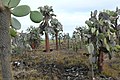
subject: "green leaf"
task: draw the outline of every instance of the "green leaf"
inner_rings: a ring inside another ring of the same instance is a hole
[[[115,47],[113,47],[113,50],[117,52],[118,51],[120,51]]]
[[[94,52],[94,46],[91,42],[87,47],[89,54],[93,54]]]
[[[45,27],[45,31],[46,33],[55,34],[55,32],[53,28],[51,27]]]
[[[109,52],[110,50],[110,46],[108,44],[104,44],[106,45],[106,48]]]
[[[20,17],[28,15],[30,12],[30,7],[26,5],[22,5],[17,7],[16,7],[11,11],[14,16]]]
[[[91,32],[94,33],[96,29],[95,27],[93,28],[91,28]]]
[[[109,20],[109,15],[105,12],[100,12],[98,16],[100,18],[98,19]]]
[[[107,40],[108,39],[104,38],[104,44],[107,44]]]
[[[111,27],[110,29],[110,33],[111,32],[113,33],[117,31]]]
[[[104,20],[102,19],[100,19],[99,22],[102,26],[104,22]]]
[[[110,41],[110,35],[111,37],[110,30],[108,28],[107,33],[107,35],[109,38]]]
[[[41,12],[35,11],[31,11],[30,14],[30,18],[33,22],[38,23],[43,20],[43,16]]]
[[[94,11],[94,16],[98,15],[97,14],[97,10]]]
[[[99,33],[98,36],[99,39],[104,39],[105,36],[104,33]]]
[[[12,28],[10,28],[10,34],[12,37],[16,37],[17,35],[17,31],[16,31]]]
[[[104,38],[104,43],[107,50],[110,51],[110,47],[107,42],[107,40],[108,39]]]
[[[61,23],[59,21],[58,24],[57,28],[53,28],[56,29],[58,31],[63,31],[63,28]]]
[[[96,36],[98,36],[99,35],[99,31],[97,30],[96,32]]]
[[[94,26],[92,25],[91,21],[87,20],[84,22],[90,27]]]
[[[90,21],[95,22],[96,22],[96,18],[92,17],[94,18],[89,18]]]
[[[50,22],[53,26],[54,25],[58,24],[58,20],[55,18],[53,20],[52,18]]]
[[[15,18],[11,18],[11,25],[14,29],[19,30],[21,27],[21,23]]]
[[[119,50],[120,50],[120,45],[116,45],[115,47]]]
[[[2,0],[4,6],[8,7],[8,4],[10,0]]]
[[[9,4],[8,5],[9,8],[13,8],[17,6],[20,2],[20,0],[10,0]]]

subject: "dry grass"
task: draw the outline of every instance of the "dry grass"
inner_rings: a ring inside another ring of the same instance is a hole
[[[89,61],[88,57],[87,57],[83,55],[81,55],[87,51],[81,50],[80,49],[77,53],[70,51],[66,50],[60,51],[55,51],[55,50],[49,53],[42,52],[41,50],[34,50],[34,51],[23,53],[25,54],[13,55],[12,57],[12,61],[20,60],[24,60],[28,62],[29,63],[34,62],[35,65],[40,64],[38,63],[42,62],[46,64],[55,63],[65,67],[68,67],[81,64],[84,64],[89,66]],[[105,62],[104,67],[104,71],[102,73],[109,76],[116,77],[120,76],[120,65],[119,65],[112,63],[116,61],[120,62],[119,58],[120,59],[117,55],[117,58],[116,58],[113,60]],[[27,71],[22,70],[24,71],[22,72],[28,75],[27,78],[23,79],[26,80],[49,80],[49,77],[47,75],[43,76],[41,76],[37,77],[38,71],[35,71],[37,70],[30,68],[32,69],[30,69]],[[1,73],[0,76],[0,80],[2,80],[1,77]],[[15,75],[15,73],[17,72],[13,71]],[[112,64],[112,67],[109,65]]]
[[[28,62],[29,63],[33,62],[35,66],[36,65],[37,65],[41,63],[41,62],[45,64],[55,63],[63,67],[64,65],[64,67],[68,67],[81,64],[84,64],[89,66],[89,62],[88,57],[87,57],[81,54],[85,52],[86,51],[78,51],[78,53],[75,53],[67,50],[61,51],[55,51],[55,50],[49,53],[46,53],[39,50],[36,50],[31,52],[26,52],[26,53],[13,56],[12,57],[12,61],[19,60],[24,60]],[[36,77],[34,76],[38,74],[39,73],[35,70],[31,69],[33,68],[29,69],[30,70],[23,72],[25,73],[30,76],[24,79],[27,80],[41,80],[39,79],[44,80],[49,80],[47,75],[43,76]]]
[[[115,55],[114,55],[113,59],[109,60],[107,60],[104,64],[104,69],[102,73],[108,76],[109,76],[120,79],[120,54],[118,53]]]

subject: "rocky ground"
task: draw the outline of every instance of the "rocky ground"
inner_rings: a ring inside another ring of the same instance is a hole
[[[31,52],[27,52],[22,55],[23,54],[17,55],[13,55],[12,62],[12,66],[15,80],[92,80],[91,66],[90,66],[88,57],[84,55],[83,56],[84,51],[77,53],[67,51],[67,54],[66,51],[53,51],[49,53],[47,53],[39,51],[33,51]],[[108,61],[105,62],[109,64],[104,65],[107,72],[102,72],[105,74],[95,75],[96,79],[94,80],[120,80],[120,79],[115,77],[115,75],[111,74],[113,65],[112,64],[114,63],[106,62]],[[17,62],[16,63],[18,64],[13,64],[13,63]],[[115,73],[116,75],[120,73]],[[107,65],[110,64],[112,65]]]
[[[15,80],[93,80],[92,78],[92,74],[90,62],[88,56],[84,55],[85,51],[81,50],[80,49],[77,53],[70,51],[72,50],[65,50],[57,51],[53,50],[52,52],[48,53],[44,52],[40,50],[34,50],[32,51],[26,51],[25,53],[21,54],[12,54],[12,61],[11,59],[12,70],[14,77]],[[120,80],[120,55],[118,54],[111,60],[106,59],[104,62],[104,69],[102,73],[98,75],[94,74],[96,79],[94,80]]]

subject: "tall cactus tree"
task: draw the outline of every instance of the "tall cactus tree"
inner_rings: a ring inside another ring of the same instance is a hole
[[[10,27],[16,29],[20,29],[21,25],[19,21],[16,19],[11,17],[11,13],[12,14],[15,16],[20,17],[28,15],[30,13],[31,16],[40,15],[38,16],[43,16],[40,13],[40,11],[37,15],[36,12],[33,14],[31,10],[30,12],[30,7],[26,5],[17,6],[20,2],[20,0],[0,0],[0,57],[2,69],[2,80],[13,80],[11,70],[10,61],[11,57],[10,59],[11,54],[10,56],[11,52],[11,44],[10,31]],[[36,16],[37,19],[35,19],[32,17],[31,18],[31,20],[35,22],[38,21],[40,22],[42,18],[43,17],[39,17],[39,20]]]
[[[53,16],[57,16],[53,14],[54,10],[53,12],[52,6],[51,6],[45,5],[47,6],[37,8],[40,9],[40,13],[41,11],[43,16],[43,20],[40,25],[40,27],[39,25],[42,35],[44,31],[45,33],[45,44],[46,52],[49,52],[50,50],[49,40],[49,36],[48,33],[54,32],[52,28],[49,24],[49,22],[52,17]]]
[[[68,32],[67,34],[67,47],[69,50],[70,46],[70,36]]]
[[[77,45],[78,40],[77,42],[78,38],[78,32],[77,31],[73,31],[72,39],[73,47],[73,51],[77,52],[78,48],[78,43]]]
[[[86,27],[77,27],[79,28],[75,28],[80,37],[79,39],[81,39],[79,41],[80,45],[80,49],[81,49],[84,42],[83,36],[84,38],[83,33],[84,35],[84,28]]]
[[[63,31],[62,25],[56,18],[52,18],[50,22],[53,29],[55,33],[56,46],[56,50],[58,50],[58,33],[61,31]]]
[[[98,68],[100,72],[102,71],[103,67],[103,59],[104,61],[103,56],[104,54],[102,53],[108,53],[110,60],[111,58],[111,56],[115,49],[119,47],[119,45],[116,46],[114,43],[116,42],[114,42],[115,36],[114,37],[115,33],[112,29],[113,29],[111,25],[111,21],[108,19],[110,18],[108,14],[109,13],[104,12],[100,12],[97,17],[97,10],[93,11],[95,12],[91,12],[91,18],[90,16],[89,20],[86,21],[86,25],[87,24],[89,28],[88,33],[87,33],[89,37],[87,38],[89,38],[88,41],[88,51],[91,55],[92,53],[92,59],[93,61],[91,62],[98,64]],[[98,60],[97,58],[98,56]]]
[[[39,47],[41,38],[40,35],[39,31],[40,33],[39,28],[36,28],[32,26],[31,26],[26,30],[28,31],[29,39],[28,39],[30,46],[31,44],[32,49],[35,49]]]

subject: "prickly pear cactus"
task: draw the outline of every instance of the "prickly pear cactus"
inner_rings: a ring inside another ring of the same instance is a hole
[[[8,8],[10,9],[12,15],[17,16],[15,17],[20,17],[27,16],[29,13],[30,15],[31,22],[32,21],[36,23],[40,22],[43,18],[43,16],[40,11],[31,11],[30,7],[27,5],[22,5],[18,6],[18,4],[19,4],[21,0],[2,0],[3,5]],[[21,25],[19,21],[15,18],[11,18],[11,25],[10,26],[16,30],[19,30],[21,27]]]

